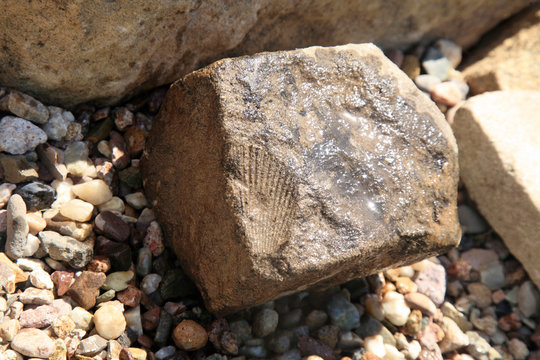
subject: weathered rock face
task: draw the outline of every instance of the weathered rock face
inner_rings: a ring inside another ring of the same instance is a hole
[[[142,160],[147,193],[154,201],[156,213],[185,270],[197,283],[211,312],[225,313],[266,301],[274,297],[314,285],[326,286],[392,266],[415,261],[457,245],[460,233],[456,209],[457,149],[450,129],[439,111],[379,49],[370,44],[328,48],[317,47],[287,52],[264,53],[249,57],[222,60],[189,75],[172,86],[153,128],[152,138]]]
[[[471,197],[476,203],[478,208],[494,229],[502,238],[513,255],[521,262],[536,285],[540,287],[540,267],[538,263],[538,256],[540,249],[538,238],[540,231],[540,189],[538,181],[540,177],[540,160],[537,155],[540,151],[540,123],[537,118],[540,113],[540,92],[528,91],[497,91],[476,96],[470,99],[459,108],[454,119],[453,128],[459,147],[459,159],[461,176]]]
[[[314,45],[335,45],[348,43],[375,42],[384,47],[394,46],[405,47],[420,40],[428,41],[438,37],[447,37],[466,47],[474,43],[483,32],[528,4],[532,0],[455,0],[451,2],[443,0],[392,0],[367,0],[343,1],[321,0],[307,2],[290,0],[225,1],[221,0],[201,1],[122,0],[95,2],[76,0],[65,2],[26,2],[9,0],[0,2],[0,65],[0,85],[16,88],[34,95],[44,102],[67,107],[86,101],[94,101],[104,104],[116,103],[119,99],[158,85],[169,83],[197,68],[227,55],[242,55],[259,51],[291,49]]]
[[[464,74],[473,94],[478,94],[489,91],[504,90],[540,90],[540,4],[529,8],[513,18],[488,36],[475,48],[464,66]]]

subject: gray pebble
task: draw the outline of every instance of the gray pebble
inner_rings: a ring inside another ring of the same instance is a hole
[[[73,114],[70,112],[61,108],[53,106],[48,107],[50,115],[48,122],[42,127],[49,139],[57,141],[63,140],[67,133],[69,125],[75,120]]]
[[[23,186],[16,190],[16,193],[20,195],[23,199],[26,205],[28,211],[37,211],[49,208],[52,203],[55,199],[56,193],[55,189],[48,185],[37,182],[32,182]]]
[[[47,136],[45,132],[37,126],[26,120],[17,117],[9,116],[4,116],[0,122],[0,150],[15,155],[23,154],[36,148],[40,144],[47,142]]]
[[[173,346],[169,345],[169,346],[164,347],[155,352],[155,354],[156,360],[164,360],[171,356],[176,352],[176,348]]]
[[[152,268],[152,254],[150,250],[146,247],[139,248],[136,268],[136,273],[140,276],[145,276],[149,274]]]
[[[27,238],[29,227],[26,218],[26,205],[23,199],[20,195],[16,194],[10,197],[7,207],[7,235],[5,247],[5,254],[13,260],[24,257],[24,254],[27,243]]]
[[[93,259],[93,241],[91,240],[85,242],[81,242],[69,236],[63,236],[56,232],[50,231],[41,231],[38,235],[42,243],[42,247],[53,260],[68,262],[73,268],[80,269],[87,265]]]
[[[359,324],[360,319],[360,315],[358,309],[351,303],[346,295],[343,292],[333,295],[327,305],[327,311],[331,321],[334,325],[338,326],[341,330],[346,331],[350,331]]]
[[[283,333],[276,333],[269,337],[269,338],[266,343],[268,349],[278,354],[282,354],[289,350],[290,346],[291,345],[289,336]]]
[[[269,309],[263,309],[258,312],[255,316],[253,323],[253,333],[258,337],[264,337],[268,335],[274,331],[277,327],[279,319],[279,315],[275,310]]]
[[[165,311],[161,311],[159,321],[154,338],[154,341],[157,345],[162,346],[166,345],[168,341],[173,323],[173,317]]]
[[[422,74],[418,76],[413,80],[419,89],[428,93],[438,84],[442,81],[437,77],[433,75],[427,74]]]
[[[442,81],[447,80],[450,69],[452,69],[452,65],[448,59],[444,57],[442,53],[438,50],[432,47],[427,49],[426,54],[422,62],[422,65],[427,74],[434,75]]]
[[[302,310],[300,309],[294,309],[280,316],[279,322],[279,326],[283,328],[292,328],[300,324],[302,317]]]

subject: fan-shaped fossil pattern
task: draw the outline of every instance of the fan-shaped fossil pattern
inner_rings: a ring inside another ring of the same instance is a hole
[[[224,59],[189,75],[171,87],[154,127],[142,165],[146,191],[155,204],[155,212],[184,269],[196,282],[211,311],[222,314],[264,302],[281,295],[315,286],[326,286],[427,257],[456,245],[460,237],[456,207],[457,185],[457,149],[451,130],[440,112],[382,52],[372,44],[327,48],[317,47],[287,52],[266,53],[234,59]]]
[[[279,248],[290,236],[291,227],[297,212],[297,192],[293,178],[284,165],[263,149],[253,146],[233,145],[230,149],[230,161],[237,170],[232,172],[231,184],[233,195],[233,199],[236,203],[249,245],[253,254],[260,255],[274,254]]]

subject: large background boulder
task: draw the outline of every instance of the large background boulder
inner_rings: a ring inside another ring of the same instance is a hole
[[[92,101],[102,104],[116,103],[123,98],[156,86],[169,83],[199,67],[224,56],[246,54],[267,50],[289,49],[314,45],[333,45],[349,43],[375,42],[382,47],[405,47],[419,41],[428,41],[440,37],[447,37],[466,47],[474,43],[485,31],[532,1],[528,0],[507,1],[503,0],[408,0],[304,1],[284,0],[232,1],[215,0],[209,1],[127,0],[90,2],[82,0],[58,1],[51,2],[6,0],[0,3],[0,85],[17,88],[35,96],[45,102],[69,107],[82,102]]]
[[[317,47],[287,52],[264,53],[253,56],[222,60],[189,75],[172,86],[153,128],[142,168],[147,193],[153,201],[155,213],[183,267],[198,285],[209,309],[216,313],[227,313],[316,285],[326,286],[367,275],[386,268],[414,262],[458,245],[460,234],[456,205],[458,169],[456,144],[450,129],[437,107],[374,45],[365,44],[328,48]]]

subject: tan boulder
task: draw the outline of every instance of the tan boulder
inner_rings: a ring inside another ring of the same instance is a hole
[[[523,265],[533,281],[540,287],[540,266],[537,258],[540,253],[540,242],[538,236],[540,232],[540,148],[540,92],[528,91],[498,91],[475,96],[466,101],[458,110],[454,119],[453,127],[459,148],[460,175],[471,197],[476,203],[480,211],[504,241],[511,252]]]
[[[499,27],[477,45],[463,67],[463,72],[473,94],[478,94],[489,91],[504,90],[540,90],[540,3],[525,10]]]
[[[315,45],[334,45],[350,43],[374,42],[383,47],[406,47],[421,40],[429,41],[438,37],[447,37],[466,47],[474,43],[482,33],[528,4],[531,0],[420,0],[365,0],[343,1],[324,0],[308,1],[284,0],[233,1],[213,0],[202,1],[182,0],[174,1],[144,0],[88,1],[81,0],[59,1],[30,1],[6,0],[0,2],[0,40],[2,47],[0,54],[0,85],[15,88],[35,96],[41,101],[66,107],[89,101],[105,104],[117,103],[120,99],[175,80],[201,66],[228,55],[243,55],[265,50],[291,49]]]
[[[147,194],[153,202],[156,215],[185,270],[197,284],[211,312],[223,314],[264,302],[278,296],[315,286],[325,287],[387,268],[414,262],[455,246],[460,237],[456,206],[457,186],[457,148],[449,126],[435,105],[373,44],[327,48],[316,47],[287,52],[263,53],[248,57],[222,60],[189,75],[171,87],[153,128],[142,166]]]

